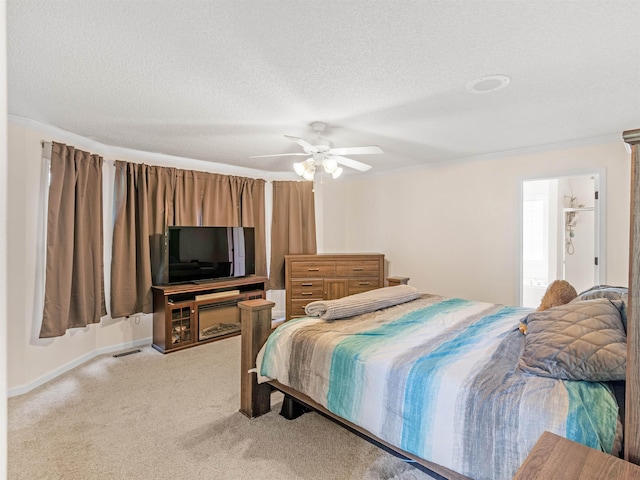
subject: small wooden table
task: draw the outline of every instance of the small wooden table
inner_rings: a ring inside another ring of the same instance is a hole
[[[388,286],[391,286],[406,285],[410,279],[409,277],[391,276],[392,277],[387,277]]]
[[[544,432],[514,477],[514,480],[552,480],[556,479],[569,480],[589,480],[612,479],[621,480],[640,479],[640,466],[630,463],[618,458],[593,449],[548,432]]]

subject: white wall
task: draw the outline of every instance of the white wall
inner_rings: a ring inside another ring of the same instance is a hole
[[[604,168],[606,172],[607,253],[606,282],[618,285],[628,285],[629,194],[630,161],[621,138],[619,142],[538,152],[467,163],[443,164],[384,175],[352,176],[315,186],[322,189],[321,243],[323,252],[383,252],[388,262],[388,275],[408,276],[420,291],[514,305],[518,302],[519,244],[519,190],[522,179],[555,176]]]
[[[8,345],[7,379],[10,395],[23,393],[82,362],[100,354],[151,343],[152,331],[152,315],[139,315],[128,319],[104,317],[100,323],[79,329],[71,329],[63,336],[51,339],[39,339],[42,311],[44,259],[43,233],[45,224],[43,202],[46,189],[43,184],[42,142],[58,141],[103,156],[105,160],[103,192],[104,197],[104,256],[106,300],[109,307],[114,164],[115,159],[220,173],[274,179],[256,171],[207,162],[132,151],[107,146],[59,129],[16,118],[10,118],[8,133],[9,160],[8,167],[8,196],[10,203],[7,215],[7,248],[10,253],[7,268],[9,279],[7,293],[10,302],[0,302],[7,305]],[[285,309],[283,303],[276,311]],[[268,182],[266,190],[271,190]]]
[[[7,188],[7,110],[7,100],[6,51],[6,2],[0,2],[0,9],[0,193],[0,232],[0,394],[2,399],[6,398],[7,378],[6,368],[7,364],[7,340],[6,336],[7,328],[7,270],[6,266],[7,254],[7,201],[8,197]],[[6,478],[7,470],[7,451],[6,447],[7,429],[7,403],[3,400],[0,404],[0,478]]]

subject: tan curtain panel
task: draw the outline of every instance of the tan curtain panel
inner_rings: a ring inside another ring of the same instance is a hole
[[[284,255],[289,254],[316,254],[316,234],[315,211],[313,188],[313,182],[273,181],[273,206],[271,244],[270,289],[284,289]]]
[[[255,243],[256,276],[267,276],[266,239],[265,212],[265,181],[261,179],[250,179],[246,178],[241,182],[240,195],[240,204],[241,226],[254,227]]]
[[[166,268],[164,250],[164,235],[168,226],[177,225],[234,226],[256,226],[256,275],[266,275],[266,246],[264,228],[264,180],[259,180],[171,168],[150,166],[116,161],[114,221],[111,284],[111,311],[114,318],[140,313],[149,313],[153,310],[151,286],[165,282]]]
[[[48,208],[45,297],[40,338],[63,336],[68,328],[85,327],[89,324],[98,323],[101,317],[107,314],[104,290],[103,255],[102,172],[102,157],[78,150],[73,147],[53,142],[52,146]]]
[[[199,172],[184,170],[176,170],[175,195],[174,208],[175,208],[173,225],[194,226],[201,225],[202,213],[202,178]]]
[[[111,269],[111,317],[116,318],[138,313],[150,313],[153,309],[151,287],[155,280],[161,281],[166,266],[162,263],[163,236],[167,227],[173,220],[173,202],[175,186],[175,169],[116,161],[115,165],[116,169],[114,187],[114,222]]]
[[[237,177],[225,175],[208,173],[201,173],[199,186],[201,193],[202,220],[201,225],[208,226],[240,226],[239,207],[237,197]]]
[[[256,275],[267,277],[265,216],[265,180],[216,174],[204,173],[200,175],[202,194],[202,225],[209,226],[235,226],[254,227],[255,247]]]

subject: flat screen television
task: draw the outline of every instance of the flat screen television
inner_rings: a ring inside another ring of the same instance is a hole
[[[218,227],[196,226],[169,226],[166,239],[167,263],[167,274],[163,283],[171,284],[182,283],[202,283],[220,278],[239,277],[255,274],[255,242],[254,227]]]

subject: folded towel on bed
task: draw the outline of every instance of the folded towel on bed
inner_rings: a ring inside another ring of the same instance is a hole
[[[381,309],[408,302],[421,296],[416,288],[408,285],[400,285],[396,286],[380,288],[334,300],[324,300],[311,302],[305,306],[305,313],[309,316],[319,317],[325,320],[332,320],[345,318]]]

